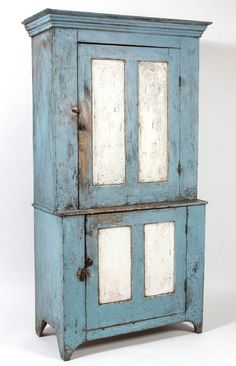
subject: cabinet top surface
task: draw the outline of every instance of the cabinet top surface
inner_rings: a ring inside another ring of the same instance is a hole
[[[26,19],[22,22],[25,26],[31,37],[41,32],[54,27],[75,28],[93,30],[120,31],[139,33],[144,33],[170,35],[181,36],[200,37],[206,28],[212,22],[187,20],[160,18],[109,14],[86,12],[59,10],[53,9],[46,9]]]

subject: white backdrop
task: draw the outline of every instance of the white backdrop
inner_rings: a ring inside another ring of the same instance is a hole
[[[208,200],[207,215],[205,290],[205,331],[201,336],[190,332],[190,328],[183,325],[168,327],[152,333],[81,348],[76,351],[72,364],[89,365],[94,361],[99,365],[106,362],[116,365],[125,364],[134,365],[202,365],[236,365],[236,238],[235,234],[236,178],[236,122],[235,118],[236,100],[236,2],[232,0],[166,0],[124,1],[94,0],[79,1],[68,0],[29,2],[22,0],[18,2],[7,1],[1,5],[1,24],[0,111],[1,115],[0,132],[0,243],[1,247],[0,260],[0,350],[1,364],[5,365],[20,364],[25,365],[60,364],[55,336],[37,338],[34,333],[34,296],[33,249],[32,168],[32,117],[31,88],[31,51],[30,38],[20,23],[25,18],[47,7],[62,9],[160,17],[214,21],[201,39],[200,66],[200,111],[199,156],[199,198]]]

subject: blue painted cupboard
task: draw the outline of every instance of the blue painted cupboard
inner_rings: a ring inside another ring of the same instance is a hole
[[[69,361],[75,348],[87,341],[158,327],[162,325],[188,321],[193,323],[196,332],[202,331],[204,256],[205,201],[197,199],[198,102],[199,39],[210,22],[205,22],[100,14],[46,9],[23,22],[32,39],[33,95],[34,198],[35,234],[36,332],[40,337],[47,323],[55,328],[61,357]]]

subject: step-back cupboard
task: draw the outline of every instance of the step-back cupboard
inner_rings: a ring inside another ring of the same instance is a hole
[[[82,342],[189,320],[199,333],[202,327],[205,202],[197,199],[198,103],[199,38],[209,23],[203,22],[62,11],[47,9],[23,21],[32,39],[33,81],[35,251],[36,297],[36,332],[41,336],[47,323],[55,328],[62,359],[69,359],[74,349]]]

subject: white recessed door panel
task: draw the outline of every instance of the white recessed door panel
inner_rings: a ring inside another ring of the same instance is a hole
[[[125,151],[124,118],[124,61],[118,60],[92,59],[92,128],[93,150],[93,184],[97,185],[120,184],[125,182]]]
[[[145,296],[151,296],[164,294],[174,292],[174,236],[175,226],[174,222],[162,222],[164,223],[146,224],[144,225],[145,243]]]
[[[153,182],[168,181],[168,142],[167,99],[167,75],[168,67],[166,62],[152,62],[140,61],[138,64],[138,109],[139,135],[139,182]]]
[[[131,227],[118,227],[116,228],[105,228],[98,231],[99,274],[99,303],[101,304],[114,302],[127,300],[131,298]]]

